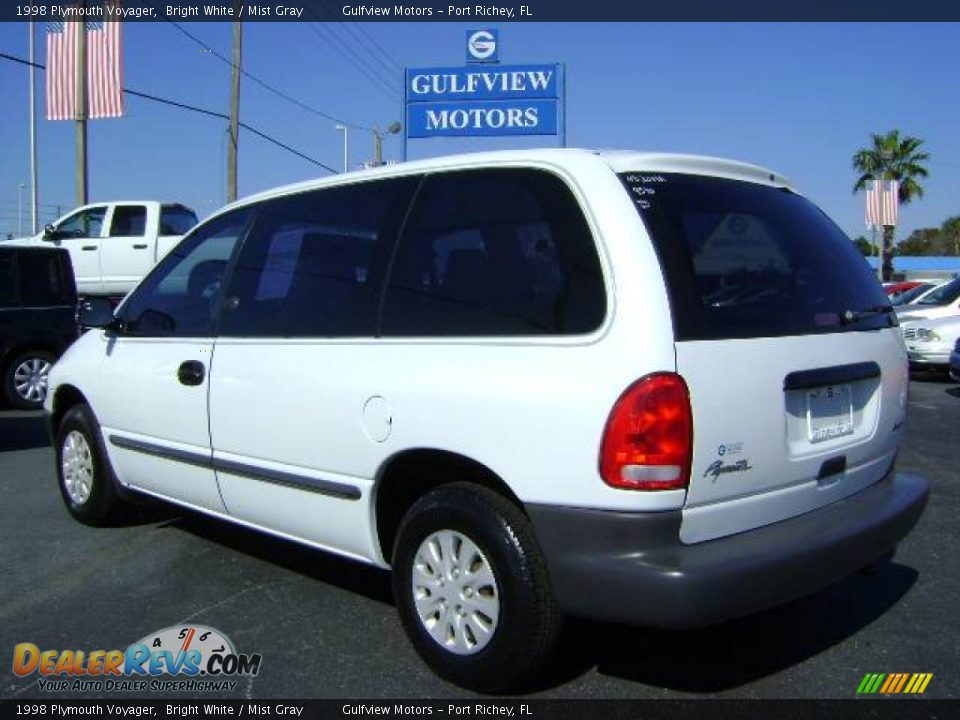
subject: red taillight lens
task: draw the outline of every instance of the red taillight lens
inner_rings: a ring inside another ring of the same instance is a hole
[[[601,444],[600,473],[605,482],[614,487],[628,489],[651,490],[681,489],[688,487],[692,449],[692,416],[687,386],[679,375],[672,373],[656,373],[645,377],[630,386],[616,402],[608,419]]]

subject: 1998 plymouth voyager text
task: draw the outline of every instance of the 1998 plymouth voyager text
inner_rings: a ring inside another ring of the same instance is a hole
[[[16,705],[16,716],[49,716],[68,717],[83,716],[158,717],[158,710],[163,710],[165,716],[234,715],[271,715],[301,717],[305,707],[285,704],[265,705],[249,703],[223,704],[106,704],[65,704],[28,703]]]
[[[446,9],[407,5],[374,6],[370,5],[343,5],[340,10],[344,17],[430,17],[435,14],[453,17],[494,18],[511,19],[518,17],[533,18],[533,12],[529,6],[510,7],[491,5],[448,5]],[[303,6],[216,3],[197,5],[165,5],[163,12],[164,16],[184,19],[194,17],[251,18],[301,18],[305,12]],[[47,17],[65,20],[76,20],[94,18],[125,20],[156,19],[158,15],[156,9],[151,7],[126,8],[120,5],[105,4],[82,7],[37,4],[16,6],[16,14],[20,17]]]

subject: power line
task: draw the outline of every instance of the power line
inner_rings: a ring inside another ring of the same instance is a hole
[[[225,114],[217,112],[127,88],[123,88],[123,92],[133,96],[214,117],[229,120],[229,117]],[[275,145],[335,174],[339,173],[335,169],[301,152],[255,128],[241,121],[241,127]],[[0,58],[10,60],[25,65],[31,65],[30,61],[0,52]],[[38,63],[31,63],[37,68],[45,70],[45,66]]]
[[[369,51],[369,47],[375,48],[386,62],[385,66],[389,74],[398,74],[401,69],[401,63],[392,55],[371,35],[363,28],[363,25],[354,21],[350,22],[346,22],[342,21],[341,16],[326,0],[319,0],[319,3],[334,22],[336,26],[348,28],[356,38],[356,33],[353,32],[354,29],[362,35],[369,42],[365,45],[361,38],[360,43]]]
[[[276,88],[243,68],[237,68],[241,74],[264,89],[304,110],[334,122],[354,128],[369,131],[373,129],[356,123],[349,122],[313,107]],[[163,19],[193,41],[207,50],[214,56],[231,67],[235,65],[231,60],[188,31],[176,22],[164,17]]]
[[[392,85],[380,75],[378,70],[370,65],[343,39],[338,35],[325,23],[319,22],[317,23],[307,23],[306,27],[366,77],[371,83],[373,88],[377,90],[394,102],[399,100]],[[321,34],[321,29],[326,35]]]
[[[379,63],[385,70],[390,78],[401,74],[401,64],[393,58],[385,49],[356,22],[338,22],[333,26],[348,32],[373,60]],[[320,0],[320,4],[331,18],[339,20],[339,16],[326,0]],[[376,49],[380,55],[373,53],[370,49]]]
[[[317,26],[326,33],[333,42],[330,46],[339,54],[370,80],[373,86],[395,102],[399,102],[399,96],[393,83],[393,78],[387,81],[377,68],[373,66],[346,41],[334,32],[328,23],[321,22],[307,23],[307,27],[322,40],[327,40],[318,31]],[[322,20],[310,6],[305,6],[306,10],[318,20]]]
[[[392,67],[393,72],[399,73],[403,70],[400,62],[384,48],[380,45],[378,41],[364,29],[363,25],[355,22],[346,23],[353,27],[370,40],[372,44],[382,55]]]

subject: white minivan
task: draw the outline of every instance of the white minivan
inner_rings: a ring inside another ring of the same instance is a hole
[[[55,443],[60,489],[71,515],[91,525],[110,522],[134,494],[143,494],[392,571],[396,604],[405,630],[421,656],[440,675],[468,687],[494,692],[522,683],[548,660],[564,614],[650,626],[690,628],[742,616],[813,592],[886,555],[918,520],[928,496],[928,482],[893,470],[907,412],[908,366],[901,334],[885,295],[849,239],[780,175],[748,164],[691,156],[536,149],[416,161],[284,188],[233,203],[191,231],[113,313],[105,301],[90,299],[80,311],[87,332],[52,370],[46,406]]]

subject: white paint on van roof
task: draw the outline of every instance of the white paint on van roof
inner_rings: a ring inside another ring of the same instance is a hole
[[[538,148],[536,149],[491,151],[441,156],[353,171],[278,187],[239,199],[215,213],[271,198],[325,187],[362,181],[461,168],[473,168],[495,165],[550,164],[560,167],[591,157],[599,159],[617,173],[629,171],[698,174],[747,181],[795,190],[783,176],[763,167],[716,157],[683,154],[573,148]]]

